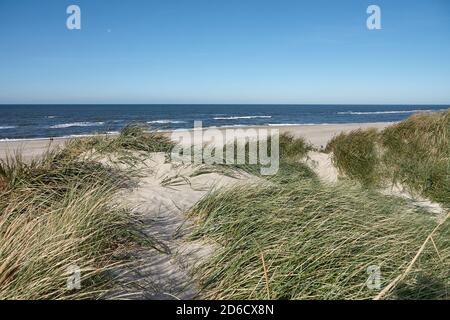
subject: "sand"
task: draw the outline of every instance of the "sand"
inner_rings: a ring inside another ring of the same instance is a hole
[[[186,212],[203,197],[214,190],[226,188],[242,183],[257,182],[257,178],[245,173],[237,174],[233,176],[225,175],[213,168],[203,165],[197,166],[168,162],[164,153],[154,153],[140,167],[142,176],[136,188],[124,192],[118,200],[132,209],[134,214],[143,222],[141,232],[155,238],[158,242],[157,249],[146,248],[130,253],[136,262],[133,267],[122,268],[118,273],[122,288],[110,293],[106,298],[113,299],[192,299],[196,297],[200,290],[192,270],[211,255],[217,247],[213,244],[202,241],[186,241],[185,236],[190,233],[193,223],[191,219],[187,219]],[[204,173],[199,175],[201,169]]]
[[[4,158],[8,156],[14,155],[15,152],[20,152],[24,160],[29,160],[38,157],[44,153],[48,150],[64,144],[68,139],[64,138],[56,138],[51,141],[50,139],[26,140],[18,140],[4,141],[0,141],[0,158]]]
[[[339,174],[337,168],[332,164],[331,155],[321,152],[311,151],[305,160],[306,164],[314,171],[322,182],[332,184],[337,182]]]

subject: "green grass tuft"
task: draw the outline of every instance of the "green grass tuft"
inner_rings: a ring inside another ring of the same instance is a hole
[[[394,183],[400,183],[421,194],[435,201],[443,203],[450,207],[450,108],[447,112],[439,113],[416,114],[405,120],[384,130],[381,134],[381,144],[384,151],[381,160],[386,175]]]
[[[312,146],[307,143],[304,138],[300,137],[297,138],[292,135],[288,133],[282,133],[279,138],[280,161],[297,161],[302,159],[306,156],[308,152],[312,150]]]
[[[377,145],[378,133],[376,129],[363,130],[359,129],[348,133],[342,133],[332,139],[328,144],[326,150],[329,151],[333,151],[333,155],[332,160],[335,166],[351,178],[359,180],[364,186],[371,186],[379,183],[379,157],[377,149]]]
[[[450,207],[450,110],[445,112],[417,114],[397,124],[388,127],[379,133],[373,129],[365,130],[358,130],[345,134],[341,134],[330,141],[327,147],[328,151],[333,152],[333,162],[339,169],[349,177],[358,180],[367,187],[380,185],[388,183],[393,184],[399,184],[409,188],[410,192],[419,194]]]
[[[78,139],[74,139],[69,141],[66,147],[61,154],[62,157],[69,158],[75,158],[88,152],[94,152],[98,155],[112,155],[116,156],[115,160],[121,162],[128,164],[132,164],[137,161],[143,159],[137,155],[145,156],[151,152],[170,152],[175,145],[168,136],[158,132],[152,131],[150,127],[144,124],[137,123],[133,123],[124,127],[118,135],[99,135]]]

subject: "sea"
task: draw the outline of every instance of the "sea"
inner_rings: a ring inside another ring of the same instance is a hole
[[[449,105],[266,105],[209,105],[205,104],[199,105],[88,105],[10,105],[2,104],[0,108],[0,140],[38,139],[52,137],[74,137],[102,133],[116,133],[129,123],[145,123],[155,130],[161,130],[188,129],[193,127],[194,121],[203,121],[203,127],[226,127],[259,125],[278,126],[359,123],[393,122],[400,121],[417,112],[433,112],[444,111],[448,109]]]

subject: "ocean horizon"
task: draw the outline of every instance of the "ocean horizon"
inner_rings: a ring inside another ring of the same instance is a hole
[[[125,125],[135,122],[145,123],[156,130],[188,129],[193,127],[194,121],[202,121],[204,127],[261,126],[265,125],[270,126],[312,125],[331,124],[393,122],[400,121],[417,112],[434,112],[447,110],[448,105],[316,105],[258,104],[106,104],[84,104],[80,105],[58,104],[11,105],[3,104],[0,108],[0,140],[38,139],[52,137],[73,137],[101,133],[115,133],[121,130]]]

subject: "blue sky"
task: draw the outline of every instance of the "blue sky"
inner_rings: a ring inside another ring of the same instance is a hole
[[[98,0],[69,1],[60,0],[0,0],[0,103],[280,103],[445,104],[450,103],[450,0],[379,0],[311,1],[289,0]],[[72,4],[80,5],[82,30],[66,29],[66,7]],[[381,7],[382,30],[366,29],[367,8],[371,3]]]

